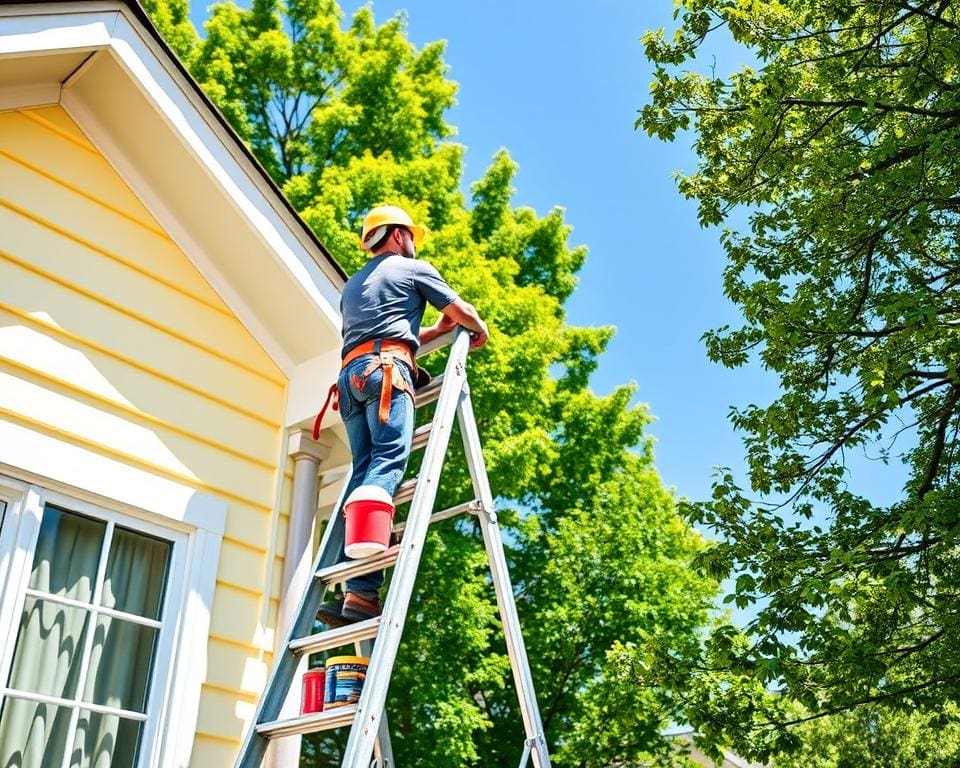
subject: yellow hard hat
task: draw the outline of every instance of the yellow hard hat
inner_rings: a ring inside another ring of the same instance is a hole
[[[371,209],[364,218],[360,237],[361,247],[363,247],[368,235],[377,228],[389,225],[398,225],[411,230],[416,248],[420,246],[425,234],[424,228],[416,225],[410,215],[400,207],[391,205],[380,205]]]

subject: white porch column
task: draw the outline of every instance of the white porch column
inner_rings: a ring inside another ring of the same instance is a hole
[[[282,575],[280,600],[274,650],[276,659],[282,651],[284,640],[294,620],[299,603],[309,583],[314,556],[313,542],[318,506],[318,483],[320,466],[330,453],[330,446],[312,439],[310,432],[300,430],[290,435],[288,445],[288,455],[294,459],[294,471],[291,506],[286,543],[286,551]],[[271,742],[266,764],[274,768],[294,768],[299,765],[301,736],[293,736]],[[300,680],[308,661],[303,657],[281,713],[282,719],[299,715],[301,694]]]

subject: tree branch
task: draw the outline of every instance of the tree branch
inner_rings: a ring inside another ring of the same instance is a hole
[[[960,30],[960,25],[948,20],[944,19],[941,14],[950,4],[950,0],[941,0],[940,6],[935,13],[931,13],[923,8],[916,8],[906,3],[897,3],[897,6],[903,10],[909,10],[915,14],[923,17],[939,25],[941,25],[953,30]]]
[[[960,387],[954,383],[941,409],[932,454],[922,483],[918,491],[918,499],[922,500],[931,489],[935,480],[943,455],[946,433],[950,420],[955,414],[955,410],[960,393]]]
[[[806,470],[809,474],[814,474],[825,466],[833,456],[839,450],[858,432],[868,424],[881,416],[888,408],[881,408],[873,411],[848,429],[830,445],[829,449]],[[945,380],[940,380],[912,392],[900,399],[901,406],[935,390],[950,382]]]
[[[901,104],[895,104],[877,101],[872,104],[862,99],[825,100],[796,98],[786,98],[777,102],[784,106],[799,106],[833,108],[839,107],[850,108],[872,108],[884,112],[899,112],[927,117],[960,118],[960,109],[942,110],[933,110]]]
[[[864,704],[877,703],[890,700],[933,687],[956,682],[960,679],[960,675],[953,675],[902,688],[897,690],[860,698],[859,700],[845,705],[832,708],[809,716],[783,721],[766,721],[758,724],[762,727],[769,727],[784,728],[847,711]]]

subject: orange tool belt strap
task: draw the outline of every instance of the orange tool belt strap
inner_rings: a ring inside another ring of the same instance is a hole
[[[376,339],[361,344],[351,350],[343,359],[341,370],[358,357],[368,354],[377,355],[359,376],[354,376],[353,385],[362,390],[368,376],[379,369],[383,368],[383,381],[381,389],[378,414],[380,423],[384,424],[388,421],[393,388],[395,388],[414,397],[414,392],[400,372],[395,376],[395,360],[399,359],[408,364],[412,373],[416,372],[416,364],[412,349],[405,343],[393,340],[384,340]]]

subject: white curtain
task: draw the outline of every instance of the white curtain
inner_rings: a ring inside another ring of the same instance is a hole
[[[25,601],[8,688],[73,699],[82,685],[82,701],[144,712],[157,629],[101,615],[93,626],[88,611],[30,597]],[[47,506],[43,518],[30,583],[31,588],[90,604],[92,599],[106,524]],[[109,551],[102,601],[104,606],[150,618],[158,618],[171,544],[117,527]],[[60,768],[67,745],[71,709],[7,696],[0,714],[0,768]],[[135,764],[140,728],[139,722],[81,710],[70,754],[70,768],[124,768]],[[79,679],[86,632],[94,632],[92,652],[85,681]]]
[[[95,632],[92,654],[83,697],[88,702],[135,711],[144,711],[158,630],[121,619],[100,615]],[[107,566],[102,604],[107,607],[155,619],[159,618],[170,544],[118,528],[114,534]],[[135,765],[141,725],[135,721],[87,712],[82,714],[74,742],[77,768],[103,768]]]

